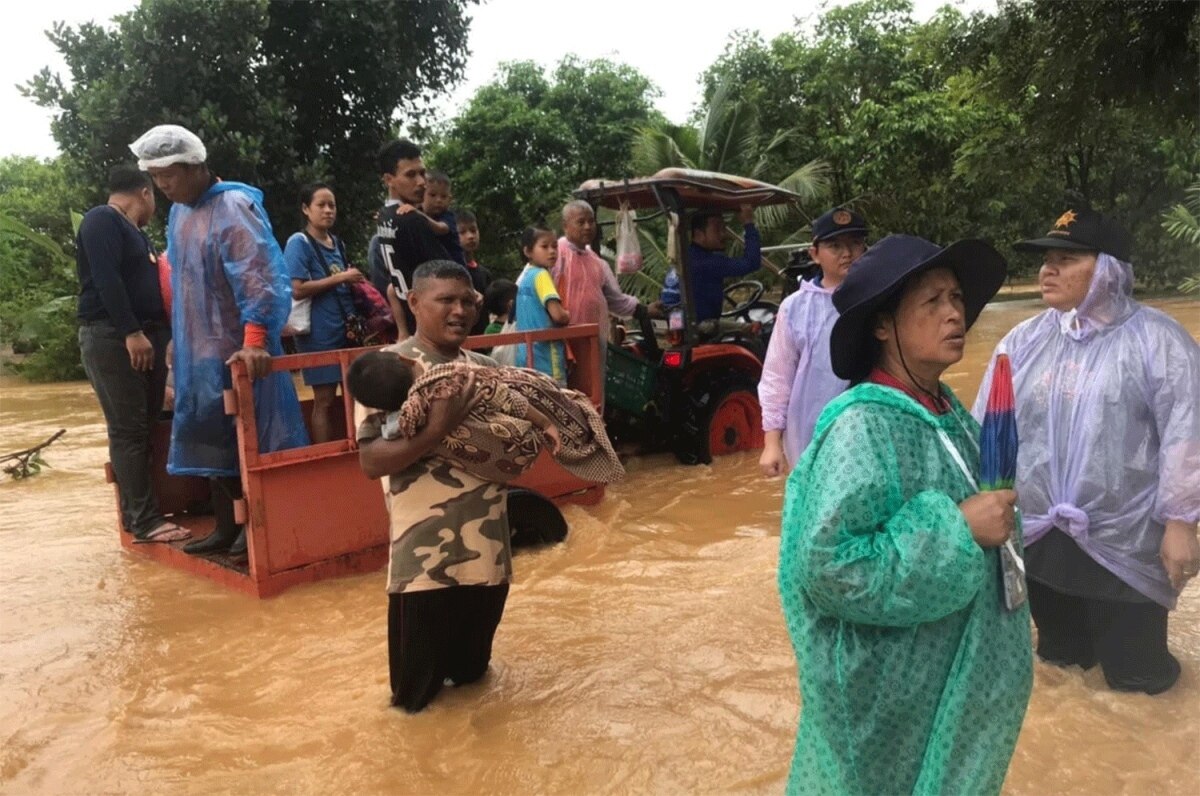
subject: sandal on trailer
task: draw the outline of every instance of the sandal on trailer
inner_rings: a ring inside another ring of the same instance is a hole
[[[133,541],[136,544],[165,543],[181,541],[191,538],[191,531],[175,523],[168,522],[159,526],[143,537],[135,537]]]

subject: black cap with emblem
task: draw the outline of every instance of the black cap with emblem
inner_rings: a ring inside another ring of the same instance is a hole
[[[1041,251],[1052,249],[1086,250],[1106,253],[1124,262],[1130,262],[1132,243],[1131,235],[1117,222],[1089,208],[1067,209],[1056,221],[1054,227],[1044,237],[1017,242],[1013,248],[1018,251]]]
[[[864,217],[848,208],[839,207],[830,210],[815,220],[811,225],[812,233],[812,243],[816,243],[843,234],[853,234],[865,236],[868,231],[867,223]]]

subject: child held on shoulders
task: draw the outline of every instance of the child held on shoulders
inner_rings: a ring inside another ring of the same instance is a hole
[[[559,296],[550,272],[556,261],[558,244],[556,234],[547,228],[532,226],[526,229],[521,238],[521,252],[528,262],[517,280],[517,291],[514,305],[516,331],[534,331],[569,325],[570,317]],[[560,385],[565,385],[567,378],[566,350],[563,341],[539,341],[533,343],[533,368],[553,377]],[[522,364],[528,361],[524,343],[517,346],[516,363]]]
[[[421,208],[408,204],[401,204],[397,211],[400,214],[415,212],[424,218],[440,243],[453,260],[466,267],[466,261],[460,241],[460,237],[455,214],[449,210],[452,200],[450,179],[444,172],[430,171],[426,177],[426,188]]]

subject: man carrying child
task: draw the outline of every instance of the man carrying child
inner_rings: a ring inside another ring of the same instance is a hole
[[[381,414],[362,420],[357,433],[362,470],[371,478],[389,477],[387,500],[391,522],[388,580],[388,642],[392,704],[409,712],[421,711],[436,695],[447,678],[457,686],[477,681],[487,673],[494,635],[504,611],[512,569],[505,487],[479,479],[446,460],[430,457],[440,441],[466,417],[471,390],[432,403],[427,425],[410,439],[382,439]],[[476,293],[463,266],[443,258],[416,267],[406,296],[416,325],[414,335],[387,350],[428,367],[458,361],[494,367],[493,359],[461,349],[474,324],[477,312]]]

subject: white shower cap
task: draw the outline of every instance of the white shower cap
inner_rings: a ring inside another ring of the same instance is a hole
[[[154,126],[130,145],[130,149],[138,159],[138,168],[144,171],[150,168],[162,168],[176,163],[189,164],[200,164],[205,162],[207,154],[205,146],[198,136],[182,126],[169,124]]]

